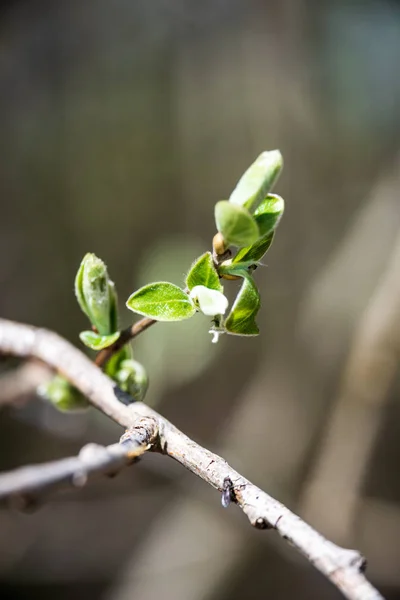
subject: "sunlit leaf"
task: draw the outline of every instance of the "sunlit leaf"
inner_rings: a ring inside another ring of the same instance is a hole
[[[275,230],[279,223],[284,211],[284,201],[282,197],[274,194],[268,194],[256,209],[253,216],[259,227],[260,235],[264,236]]]
[[[210,252],[206,252],[195,261],[191,267],[186,279],[186,285],[189,290],[196,286],[202,285],[208,288],[222,292],[223,290],[218,274],[215,268],[211,253]]]
[[[108,335],[101,335],[95,332],[91,331],[84,331],[79,334],[79,336],[82,342],[88,347],[94,350],[98,351],[103,349],[113,344],[120,336],[120,332],[116,332],[112,334]]]
[[[224,326],[226,331],[231,334],[245,336],[250,336],[259,335],[259,330],[255,318],[260,308],[260,298],[258,290],[252,277],[246,271],[242,271],[243,283],[233,305],[230,313],[225,321]]]
[[[242,176],[230,197],[230,202],[236,205],[242,206],[251,211],[261,202],[272,188],[278,178],[283,165],[283,161],[282,156],[279,150],[268,151],[263,152]]]
[[[255,221],[246,208],[233,204],[228,201],[219,201],[215,207],[215,218],[218,231],[222,234],[228,245],[245,246],[252,244],[259,238],[259,230]]]
[[[82,310],[87,316],[92,324],[102,336],[112,333],[111,329],[116,323],[116,298],[113,283],[110,281],[105,263],[95,255],[91,253],[87,253],[83,259],[76,276],[75,281],[75,291],[78,302]]]
[[[189,318],[195,314],[196,310],[194,303],[185,292],[176,285],[166,282],[157,282],[145,286],[133,293],[129,298],[126,304],[129,309],[142,315],[161,321],[178,321]]]

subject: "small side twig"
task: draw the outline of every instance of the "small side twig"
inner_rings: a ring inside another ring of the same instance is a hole
[[[155,319],[144,317],[132,325],[122,331],[118,339],[113,344],[99,352],[95,360],[95,364],[100,367],[103,368],[114,354],[120,350],[129,342],[157,322]]]
[[[67,486],[81,488],[87,483],[88,479],[98,474],[109,475],[114,475],[124,466],[130,464],[148,450],[152,442],[153,435],[156,430],[155,423],[146,418],[146,427],[142,426],[144,419],[139,419],[137,425],[131,429],[128,439],[122,438],[121,443],[105,447],[97,444],[88,444],[81,449],[78,456],[51,462],[45,464],[22,467],[0,476],[0,503],[6,503],[19,508],[24,508],[32,506],[43,496],[56,489]]]
[[[173,458],[193,473],[221,492],[226,492],[226,482],[229,477],[230,499],[238,505],[246,515],[253,526],[259,529],[274,529],[287,541],[302,554],[350,600],[384,600],[381,595],[364,577],[365,561],[358,551],[342,548],[330,542],[281,503],[254,485],[229,466],[224,459],[197,444],[164,418],[145,404],[137,402],[127,406],[118,401],[117,396],[125,394],[84,355],[76,348],[52,332],[0,319],[0,351],[22,357],[35,356],[57,369],[101,411],[128,429],[125,439],[137,438],[138,418],[144,418],[140,423],[142,449],[146,446]],[[0,475],[0,489],[4,489],[4,481]],[[2,476],[10,478],[12,474]],[[23,481],[19,478],[20,487]]]

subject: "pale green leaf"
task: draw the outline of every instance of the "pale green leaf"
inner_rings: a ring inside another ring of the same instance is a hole
[[[116,300],[115,293],[112,282],[110,281],[105,263],[93,253],[87,253],[83,259],[76,276],[75,281],[75,291],[78,302],[83,311],[100,334],[105,335],[112,333],[111,327],[115,325],[116,321]]]
[[[215,207],[215,217],[217,228],[220,232],[228,245],[245,246],[252,244],[259,238],[259,230],[255,221],[246,208],[233,204],[228,201],[219,201]]]
[[[89,404],[85,397],[64,378],[58,375],[38,387],[38,394],[48,400],[58,409],[62,411],[71,411],[82,410],[88,408]]]
[[[242,206],[251,211],[261,202],[272,188],[276,181],[282,169],[283,163],[282,155],[279,150],[268,151],[263,152],[242,176],[230,197],[230,201],[236,205]]]
[[[178,321],[189,318],[195,314],[196,310],[195,305],[186,293],[176,285],[166,282],[157,282],[145,286],[133,293],[129,298],[126,304],[129,309],[142,315],[161,321]]]
[[[81,341],[88,347],[94,350],[99,351],[113,344],[120,336],[120,332],[116,332],[112,334],[108,335],[101,335],[95,332],[88,330],[90,331],[84,331],[79,334]]]
[[[199,257],[192,265],[186,278],[186,285],[189,290],[196,286],[201,285],[214,290],[221,292],[223,291],[223,287],[220,282],[218,274],[215,268],[211,253],[207,252]]]

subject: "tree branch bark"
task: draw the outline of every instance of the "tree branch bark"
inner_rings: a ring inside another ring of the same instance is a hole
[[[60,462],[51,464],[51,469],[44,475],[43,466],[33,467],[0,476],[0,489],[5,497],[11,497],[20,491],[31,493],[39,488],[34,486],[35,474],[46,490],[74,480],[75,467],[79,475],[85,468],[85,473],[106,472],[112,467],[119,467],[132,459],[132,454],[150,449],[170,456],[213,487],[222,492],[228,477],[232,485],[230,497],[244,512],[253,526],[260,529],[273,528],[302,554],[350,600],[378,600],[383,598],[364,576],[365,560],[357,551],[341,548],[326,539],[282,504],[258,488],[229,466],[224,459],[202,447],[185,435],[168,421],[143,403],[123,404],[132,399],[118,388],[104,373],[76,348],[53,332],[0,319],[0,352],[17,356],[39,358],[62,374],[88,398],[94,406],[128,430],[122,439],[123,444],[127,443],[129,450],[123,446],[121,453],[111,446],[101,456],[113,456],[112,461],[96,455],[96,461],[82,463],[82,456]],[[30,487],[24,487],[28,472]],[[63,470],[64,477],[57,475]],[[55,474],[50,480],[48,473]]]

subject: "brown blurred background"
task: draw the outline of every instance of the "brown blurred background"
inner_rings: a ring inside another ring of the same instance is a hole
[[[214,229],[213,203],[228,197],[241,174],[262,150],[280,148],[286,165],[276,189],[286,200],[286,212],[264,268],[255,274],[262,293],[261,334],[257,339],[226,338],[212,346],[206,318],[156,326],[137,341],[135,357],[146,365],[152,381],[148,401],[190,435],[228,459],[235,468],[286,503],[335,542],[360,549],[369,559],[368,577],[391,599],[400,598],[400,366],[400,1],[291,0],[113,0],[11,0],[1,2],[0,21],[0,285],[0,315],[53,329],[79,344],[77,333],[88,326],[73,296],[73,278],[84,252],[93,251],[106,261],[119,293],[123,326],[132,320],[123,302],[137,286],[159,278],[179,283],[193,259],[209,248]],[[274,533],[253,531],[235,506],[223,511],[217,494],[166,457],[150,456],[112,480],[99,480],[80,492],[61,493],[31,515],[0,509],[0,598],[140,600],[327,599],[339,598],[339,593]],[[95,411],[66,417],[34,397],[22,407],[0,411],[0,469],[72,455],[87,441],[113,443],[122,431]],[[8,371],[16,363],[2,360],[1,371]]]

